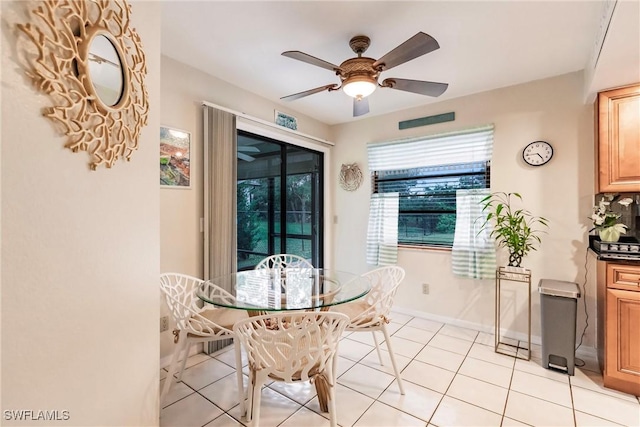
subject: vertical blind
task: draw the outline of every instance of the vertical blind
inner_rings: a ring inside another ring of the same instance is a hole
[[[236,210],[237,159],[236,161],[237,145],[236,118],[233,114],[207,106],[203,106],[204,186],[204,204],[205,224],[204,247],[204,279],[230,274],[237,271],[236,256],[237,237],[236,232]],[[232,340],[212,341],[205,348],[205,353],[212,353],[232,343]]]

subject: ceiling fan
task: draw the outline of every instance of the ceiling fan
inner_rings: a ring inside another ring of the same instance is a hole
[[[244,153],[250,152],[251,153],[259,153],[260,151],[258,148],[250,145],[238,145],[237,148],[237,158],[244,161],[251,162],[255,160],[255,157],[252,156]]]
[[[437,50],[440,46],[434,38],[424,32],[421,31],[377,60],[362,56],[370,44],[370,40],[367,36],[359,35],[352,38],[349,43],[350,47],[358,56],[344,61],[338,66],[300,51],[286,51],[281,55],[333,71],[340,79],[340,84],[330,84],[280,98],[289,102],[306,96],[325,91],[333,91],[341,89],[348,95],[354,98],[353,105],[353,116],[357,117],[369,113],[368,97],[377,87],[390,88],[435,97],[439,96],[447,90],[448,84],[435,82],[395,78],[386,78],[380,84],[378,80],[380,73],[430,52]]]

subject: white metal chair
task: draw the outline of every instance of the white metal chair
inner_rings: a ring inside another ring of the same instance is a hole
[[[336,354],[340,338],[350,319],[344,314],[328,312],[280,312],[253,317],[236,323],[233,329],[245,348],[248,357],[250,374],[249,389],[249,399],[246,419],[253,422],[254,427],[259,427],[261,392],[262,386],[269,380],[285,382],[314,381],[318,392],[318,400],[326,398],[332,427],[337,426],[335,398],[336,370],[337,361]],[[323,384],[322,390],[317,386]]]
[[[182,353],[184,352],[178,373],[178,381],[180,381],[184,370],[190,347],[194,344],[227,339],[234,339],[239,399],[241,412],[244,412],[244,392],[242,372],[241,348],[232,329],[236,322],[246,319],[248,316],[247,311],[221,308],[217,308],[209,304],[200,308],[201,303],[196,294],[197,290],[205,285],[208,294],[216,294],[232,303],[234,298],[231,294],[213,284],[191,276],[175,273],[165,273],[160,275],[160,286],[177,327],[173,332],[175,346],[169,371],[160,398],[161,404],[168,393],[173,382],[176,369]]]
[[[405,270],[397,266],[384,266],[368,272],[362,275],[370,282],[372,287],[369,293],[362,299],[332,307],[331,311],[343,313],[350,317],[350,323],[345,330],[355,332],[371,332],[373,337],[380,363],[384,365],[375,331],[382,331],[401,394],[405,394],[400,374],[395,359],[386,325],[389,321],[389,315],[393,304],[393,300],[399,286],[405,275]]]
[[[290,254],[276,254],[265,258],[256,265],[255,269],[267,268],[271,269],[282,268],[313,268],[313,266],[310,262],[303,258],[299,256]]]

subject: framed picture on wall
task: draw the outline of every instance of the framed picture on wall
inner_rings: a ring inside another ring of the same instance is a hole
[[[296,117],[286,114],[277,110],[274,110],[275,115],[274,120],[276,124],[293,130],[297,130],[297,121]]]
[[[190,166],[191,148],[191,135],[188,131],[162,126],[160,128],[160,186],[166,188],[191,188]]]

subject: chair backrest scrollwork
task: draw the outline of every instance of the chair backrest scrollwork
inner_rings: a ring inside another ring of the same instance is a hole
[[[201,306],[202,302],[197,296],[197,292],[206,292],[210,295],[218,295],[230,301],[234,298],[231,294],[209,282],[187,275],[176,273],[163,273],[160,277],[160,286],[172,316],[179,330],[185,330],[189,333],[201,336],[217,336],[233,333],[228,327],[220,325],[202,315],[205,310]],[[215,306],[208,306],[206,310],[215,310]]]
[[[351,320],[351,326],[366,327],[386,320],[392,307],[394,298],[400,284],[404,278],[405,270],[398,266],[384,266],[363,274],[363,277],[369,281],[371,285],[371,290],[363,299],[368,308]]]
[[[282,312],[253,317],[236,323],[233,329],[245,348],[250,366],[253,370],[276,380],[288,382],[310,380],[316,375],[328,373],[325,377],[330,382],[334,380],[332,363],[335,356],[340,338],[349,321],[349,317],[341,313],[325,312]]]
[[[261,262],[256,265],[255,269],[259,269],[266,268],[270,269],[297,268],[313,268],[313,265],[307,260],[297,255],[287,254],[276,254],[265,258]]]

